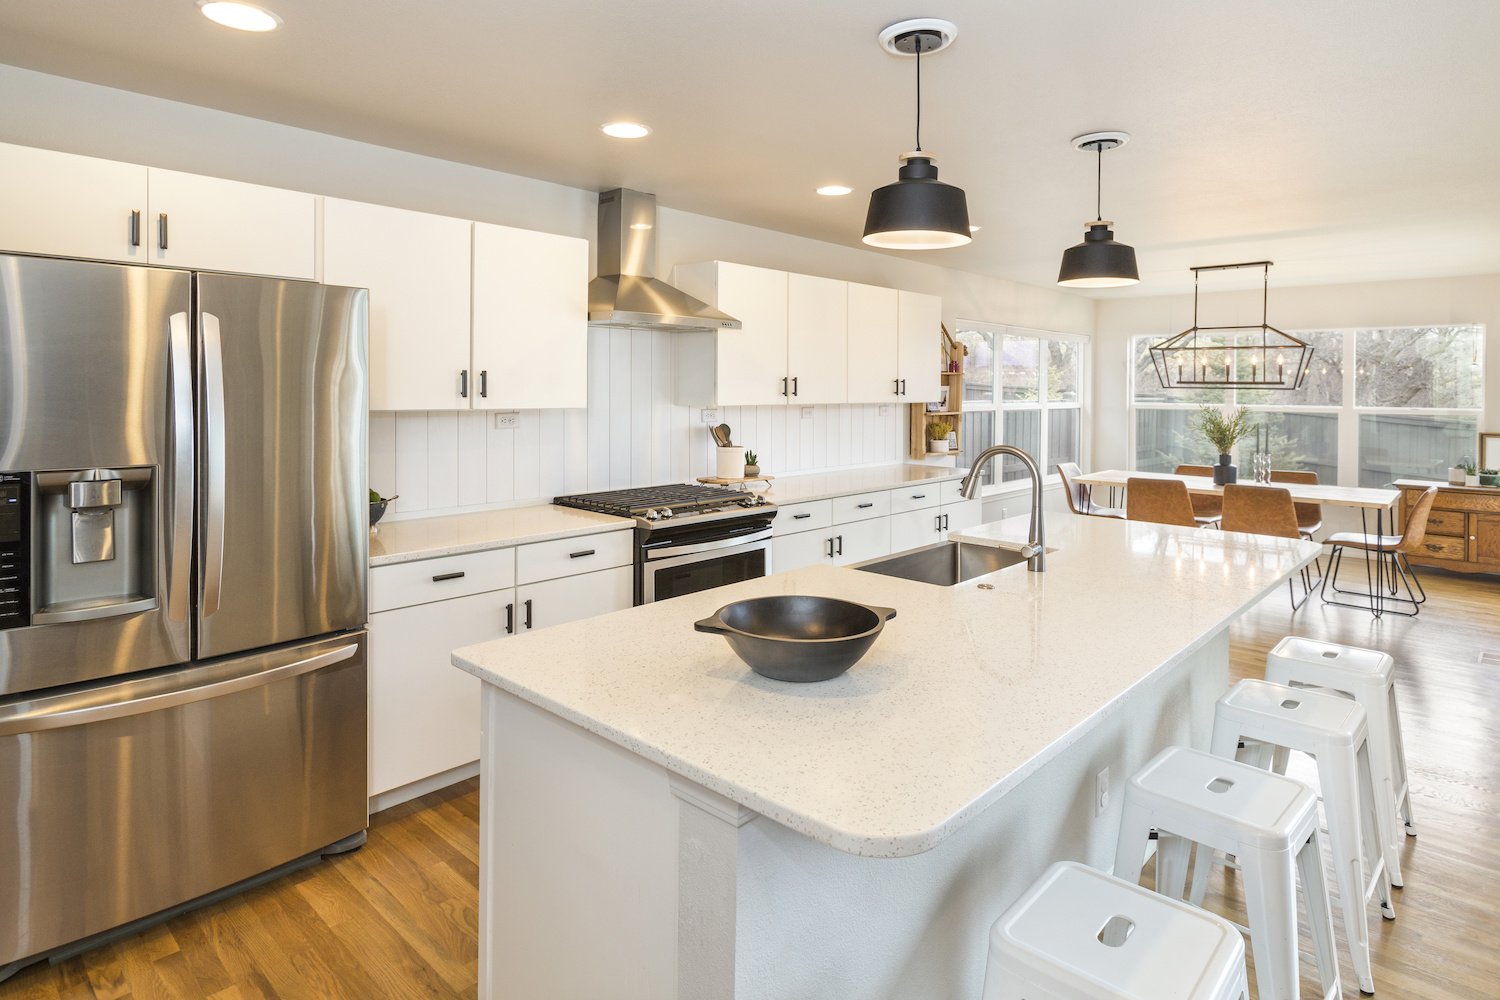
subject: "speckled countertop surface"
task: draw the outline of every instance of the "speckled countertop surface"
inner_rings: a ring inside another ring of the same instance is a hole
[[[816,566],[455,651],[454,662],[462,669],[814,839],[846,852],[871,857],[900,857],[928,851],[1104,718],[1127,690],[1184,657],[1319,552],[1317,546],[1302,541],[1064,515],[1050,519],[1048,572],[1032,575],[1021,564],[949,589],[842,568]],[[734,655],[720,636],[695,632],[692,624],[734,599],[781,593],[816,593],[899,609],[865,658],[840,678],[808,686],[761,679]],[[975,535],[1014,535],[1025,523],[1013,517],[1001,531],[974,528]]]
[[[633,520],[547,504],[526,506],[453,515],[382,522],[370,534],[370,566],[378,566],[608,531],[634,528]]]
[[[961,479],[967,474],[968,469],[914,464],[895,464],[779,478],[772,481],[767,497],[778,504],[798,503],[864,492],[891,489],[914,483],[932,483]]]

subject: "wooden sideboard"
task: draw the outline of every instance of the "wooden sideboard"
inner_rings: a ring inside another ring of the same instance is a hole
[[[1409,557],[1414,564],[1468,573],[1500,573],[1500,489],[1456,487],[1440,483],[1401,479],[1394,484],[1402,491],[1401,522],[1404,526],[1407,514],[1426,488],[1436,485],[1440,488],[1431,512],[1426,535],[1418,553]]]

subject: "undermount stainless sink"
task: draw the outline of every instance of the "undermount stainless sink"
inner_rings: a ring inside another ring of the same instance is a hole
[[[885,556],[855,565],[854,569],[940,586],[952,586],[1009,567],[1026,562],[1026,557],[1018,551],[952,541],[947,541],[891,556]]]

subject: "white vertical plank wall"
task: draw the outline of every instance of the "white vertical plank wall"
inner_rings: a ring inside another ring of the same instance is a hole
[[[714,473],[714,445],[699,410],[672,403],[673,333],[598,328],[589,333],[587,410],[524,410],[514,414],[452,411],[375,412],[370,415],[370,485],[383,495],[400,494],[388,517],[549,500],[557,494],[686,481]],[[718,418],[732,427],[735,442],[756,451],[765,472],[781,475],[900,461],[905,449],[905,408],[894,403],[803,406],[721,407]]]

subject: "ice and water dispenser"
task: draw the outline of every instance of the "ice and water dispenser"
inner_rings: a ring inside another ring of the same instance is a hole
[[[157,470],[153,467],[69,470],[0,474],[0,629],[81,621],[147,611],[156,607]]]

